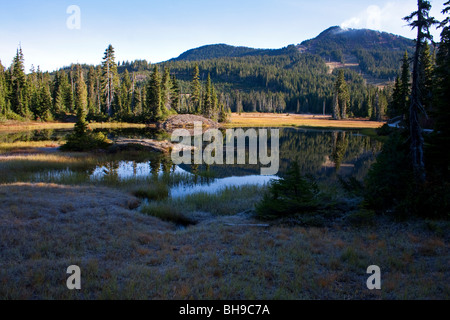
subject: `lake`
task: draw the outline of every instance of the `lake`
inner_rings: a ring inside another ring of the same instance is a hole
[[[279,143],[280,163],[278,175],[264,176],[260,175],[261,166],[257,165],[174,165],[170,158],[143,152],[135,158],[129,156],[104,162],[85,169],[91,180],[103,179],[108,176],[113,176],[118,179],[143,178],[150,176],[172,175],[176,174],[192,176],[188,183],[180,183],[171,188],[171,197],[181,197],[188,194],[199,192],[209,192],[213,193],[225,187],[246,185],[250,184],[257,185],[267,184],[271,179],[277,179],[285,174],[293,160],[297,161],[303,174],[312,175],[319,181],[334,180],[340,176],[345,177],[354,177],[359,180],[363,179],[366,175],[377,154],[381,149],[381,143],[367,136],[362,135],[356,130],[347,131],[343,130],[319,130],[295,128],[279,128]],[[0,134],[0,142],[33,141],[62,140],[71,131],[65,130],[39,130],[34,131],[6,134]],[[127,129],[103,129],[95,130],[105,133],[112,140],[123,138],[169,140],[170,136],[167,132],[154,130],[129,128]]]

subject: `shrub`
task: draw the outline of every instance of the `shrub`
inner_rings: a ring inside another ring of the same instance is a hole
[[[105,135],[101,133],[94,133],[89,131],[81,135],[77,134],[76,132],[68,136],[67,141],[60,149],[63,151],[75,151],[79,152],[84,151],[88,151],[100,149],[104,149],[108,148],[112,143],[107,139]]]
[[[411,163],[409,155],[409,142],[405,136],[401,133],[395,130],[389,137],[375,163],[371,168],[365,182],[366,187],[365,192],[365,205],[380,212],[392,212],[399,218],[404,218],[413,215],[431,218],[449,218],[450,204],[449,182],[443,174],[437,177],[433,170],[436,162],[433,158],[429,156],[429,150],[425,149],[426,162],[427,166],[427,180],[425,184],[418,184],[414,182],[414,177]]]
[[[273,219],[289,215],[314,212],[319,208],[319,202],[318,198],[319,192],[317,185],[311,177],[305,177],[301,175],[299,164],[295,162],[286,174],[286,176],[278,180],[273,180],[269,187],[269,192],[265,194],[263,199],[256,207],[256,212],[261,218],[268,219]]]
[[[384,211],[398,207],[406,198],[409,193],[413,182],[413,177],[408,154],[409,149],[405,138],[400,133],[396,132],[389,137],[388,141],[384,144],[383,148],[376,161],[372,166],[365,181],[366,186],[365,199],[365,203],[370,207],[380,211]]]

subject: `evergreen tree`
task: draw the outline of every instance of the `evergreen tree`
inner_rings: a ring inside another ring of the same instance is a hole
[[[404,103],[402,103],[401,96],[401,85],[399,76],[398,75],[395,79],[394,87],[393,89],[392,100],[390,104],[389,103],[388,114],[389,118],[393,118],[399,115],[400,115],[400,110],[402,110],[402,106],[404,106]]]
[[[102,64],[102,92],[105,105],[105,111],[107,115],[111,117],[113,114],[113,104],[118,83],[118,79],[117,66],[115,62],[115,52],[113,46],[109,45],[105,52]]]
[[[332,116],[334,120],[339,120],[341,119],[341,115],[340,111],[339,106],[338,94],[335,92],[333,96]]]
[[[380,102],[380,96],[378,90],[377,91],[375,95],[374,106],[374,120],[377,121],[382,121],[382,108]]]
[[[6,117],[8,113],[7,106],[7,98],[8,94],[7,87],[5,69],[3,65],[2,65],[0,60],[0,117]]]
[[[61,90],[62,97],[63,97],[61,106],[62,106],[61,112],[68,112],[73,109],[74,99],[72,89],[72,87],[68,80],[67,74],[62,70],[59,75],[58,86],[58,90]]]
[[[161,102],[162,114],[167,115],[172,105],[171,97],[172,89],[172,83],[170,75],[170,71],[169,68],[164,68],[164,74],[162,78],[161,87]]]
[[[202,110],[201,101],[201,92],[200,73],[198,64],[195,64],[194,69],[193,77],[191,87],[191,108],[192,108],[191,112],[195,113],[200,114]]]
[[[442,29],[441,34],[441,39],[436,57],[435,84],[433,92],[434,94],[434,107],[432,114],[435,121],[435,133],[431,142],[430,152],[436,168],[436,172],[437,180],[448,182],[450,177],[449,165],[450,161],[450,103],[450,38],[450,1],[446,1],[444,10],[441,13],[448,15],[440,25]]]
[[[75,112],[76,113],[77,111],[75,106],[76,84],[76,73],[73,69],[74,67],[73,64],[67,75],[68,81],[68,85],[66,91],[66,101],[67,111],[71,113]]]
[[[215,88],[213,84],[211,84],[211,108],[212,112],[211,115],[211,119],[215,121],[218,119],[218,114],[219,110],[217,93]]]
[[[28,104],[27,80],[24,67],[24,60],[23,53],[21,48],[19,48],[14,58],[13,63],[11,67],[11,80],[12,84],[11,101],[11,105],[14,112],[21,116],[26,117],[29,115]]]
[[[82,136],[86,134],[88,130],[88,125],[86,120],[88,101],[87,89],[86,84],[84,80],[83,73],[80,66],[78,64],[77,71],[76,93],[75,100],[75,106],[77,113],[78,120],[75,126],[75,135]]]
[[[210,74],[208,74],[204,95],[204,98],[202,106],[203,107],[202,114],[207,118],[211,118],[212,116],[212,86]]]
[[[338,93],[340,110],[342,119],[346,119],[347,117],[347,113],[348,105],[350,101],[350,98],[347,84],[345,80],[344,71],[340,70],[338,77],[337,86],[336,88]]]
[[[176,75],[173,75],[171,81],[172,86],[171,91],[171,95],[170,99],[172,104],[172,108],[177,112],[180,113],[181,111],[180,107],[181,105],[181,100],[180,98],[181,94],[180,87],[178,81],[175,76]]]
[[[404,117],[408,124],[409,112],[410,80],[411,76],[409,67],[410,63],[408,54],[405,50],[404,58],[403,56],[402,63],[401,77],[400,86],[400,100],[399,102],[400,112]]]
[[[163,116],[161,107],[162,103],[161,94],[161,79],[159,71],[157,66],[155,65],[154,69],[149,82],[147,92],[147,96],[145,116],[146,120],[152,122],[156,122],[161,121]]]
[[[116,112],[122,117],[124,117],[128,118],[131,114],[132,94],[132,84],[131,79],[129,73],[127,69],[125,69],[120,86],[120,93],[117,98],[117,108]]]
[[[140,88],[135,88],[132,101],[133,111],[134,115],[140,115],[142,112],[142,89]]]
[[[48,121],[52,120],[52,116],[51,112],[52,106],[53,108],[51,94],[49,86],[45,82],[41,82],[38,88],[35,93],[37,97],[34,108],[35,108],[34,112],[36,118],[44,121]]]
[[[419,69],[420,75],[419,80],[420,78],[420,84],[419,84],[421,96],[421,102],[426,112],[430,112],[431,108],[433,84],[434,65],[432,56],[430,48],[428,42],[424,42],[420,56]]]
[[[422,133],[422,129],[419,122],[419,116],[420,112],[424,112],[424,108],[420,91],[421,76],[420,73],[420,55],[423,51],[423,45],[426,40],[433,40],[429,30],[431,26],[437,23],[435,19],[429,16],[431,5],[429,1],[422,0],[418,0],[418,10],[414,12],[410,15],[404,18],[413,29],[417,28],[416,50],[414,55],[411,97],[409,110],[410,150],[415,181],[422,185],[425,181],[426,177],[423,153],[424,140]]]
[[[97,74],[94,68],[95,67],[90,66],[87,76],[87,105],[88,113],[91,114],[96,114],[97,108],[97,95],[96,88],[97,78]]]
[[[333,108],[333,118],[337,120],[342,118],[343,119],[347,119],[347,111],[350,100],[347,83],[346,82],[344,72],[343,70],[339,70],[338,78],[337,79],[334,90],[335,94]]]

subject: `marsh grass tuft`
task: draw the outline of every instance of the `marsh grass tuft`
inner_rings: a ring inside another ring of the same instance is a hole
[[[163,200],[169,197],[169,188],[166,184],[160,183],[154,183],[156,184],[151,184],[145,187],[140,187],[132,192],[133,195],[139,198],[150,200]]]
[[[170,205],[166,203],[150,203],[141,209],[142,213],[156,217],[162,220],[174,223],[178,225],[187,226],[195,224],[195,221],[184,214],[177,208]]]

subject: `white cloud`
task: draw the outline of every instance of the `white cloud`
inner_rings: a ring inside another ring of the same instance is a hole
[[[403,19],[406,16],[417,9],[417,5],[415,1],[405,0],[400,0],[393,2],[387,2],[383,5],[370,5],[365,10],[346,20],[341,25],[342,28],[355,28],[357,29],[364,28],[388,32],[412,38],[416,37],[416,31],[412,31],[411,29]],[[440,1],[432,1],[432,9],[430,15],[435,17],[438,19],[443,18],[439,11],[443,9]],[[431,30],[436,39],[438,39],[439,32],[433,29]]]
[[[382,30],[384,25],[385,26],[392,23],[393,19],[400,19],[403,17],[398,17],[398,10],[396,10],[394,3],[388,3],[383,7],[381,8],[377,5],[371,5],[365,10],[361,12],[356,16],[344,21],[341,25],[342,28],[366,28],[376,30]]]

